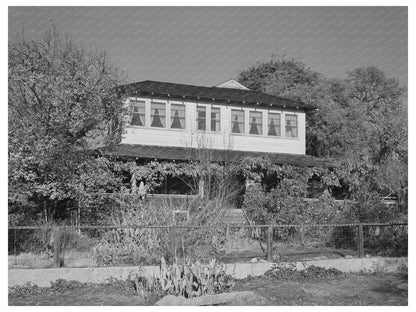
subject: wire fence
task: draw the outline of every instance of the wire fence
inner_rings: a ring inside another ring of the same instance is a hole
[[[9,268],[43,268],[158,265],[162,256],[170,262],[175,258],[205,261],[215,258],[224,262],[251,261],[298,261],[303,260],[348,257],[389,256],[407,256],[408,248],[408,223],[362,223],[358,224],[301,224],[279,225],[251,225],[219,224],[207,226],[76,226],[48,227],[30,226],[8,227],[8,242]]]

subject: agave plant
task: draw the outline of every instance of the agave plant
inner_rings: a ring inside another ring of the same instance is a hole
[[[213,294],[231,290],[234,285],[234,278],[231,276],[226,274],[224,265],[217,263],[215,259],[211,260],[209,265],[203,265],[198,261],[191,263],[190,261],[179,264],[176,258],[172,265],[168,265],[162,256],[160,267],[160,274],[157,279],[160,289],[165,293],[176,295],[180,295],[189,298]]]

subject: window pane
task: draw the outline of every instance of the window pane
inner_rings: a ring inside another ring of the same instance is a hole
[[[202,106],[197,106],[197,129],[199,130],[206,131],[206,107]]]
[[[211,111],[211,131],[219,132],[220,130],[220,108],[213,108],[212,106]]]
[[[269,111],[268,116],[268,135],[271,136],[281,136],[280,119],[280,114],[276,113],[270,113]]]
[[[240,133],[244,134],[245,133],[245,129],[244,125],[245,125],[244,111],[242,110],[232,110],[231,113],[231,132],[234,133]]]
[[[163,103],[152,103],[151,106],[151,127],[160,127],[162,128],[166,126],[166,105]]]
[[[295,115],[286,115],[285,118],[286,121],[285,134],[286,137],[296,137],[298,136],[297,125],[297,116]]]
[[[130,100],[131,109],[130,120],[130,125],[139,126],[145,126],[145,102],[133,100]]]
[[[249,113],[249,117],[250,127],[249,134],[262,135],[262,112],[254,112],[250,111]]]
[[[171,107],[171,128],[178,129],[185,129],[185,105],[177,104],[172,104]]]

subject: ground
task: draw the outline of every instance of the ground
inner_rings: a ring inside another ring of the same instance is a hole
[[[314,282],[274,281],[264,277],[258,278],[247,279],[237,282],[234,290],[251,290],[263,296],[266,300],[261,305],[346,305],[408,305],[407,275],[401,274],[386,274],[378,276],[354,274],[349,274],[348,276],[330,280],[322,280]]]
[[[348,274],[332,279],[319,279],[315,281],[279,281],[266,276],[247,278],[236,282],[234,291],[250,290],[263,297],[262,301],[257,298],[254,302],[243,302],[247,305],[356,305],[408,305],[407,274],[396,273],[394,274],[380,274],[376,275],[364,274]],[[13,295],[9,293],[9,305],[153,305],[158,298],[145,298],[135,295],[131,289],[114,285],[85,284],[81,287],[76,287],[65,289],[51,287],[32,293],[25,293],[19,292]]]

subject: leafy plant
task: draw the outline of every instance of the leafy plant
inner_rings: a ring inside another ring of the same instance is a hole
[[[224,265],[217,263],[215,259],[210,261],[209,265],[203,265],[198,261],[191,263],[190,261],[179,264],[176,260],[172,265],[168,265],[162,256],[160,267],[160,275],[152,279],[150,283],[146,286],[150,289],[159,289],[164,293],[183,296],[189,298],[213,294],[230,291],[234,286],[234,278],[231,276],[226,274]]]
[[[345,275],[344,273],[334,268],[330,268],[328,269],[321,267],[313,265],[308,266],[301,270],[297,270],[295,265],[292,262],[287,265],[275,264],[273,268],[267,271],[264,275],[270,278],[285,281],[313,281],[323,279],[331,279],[338,278]]]

